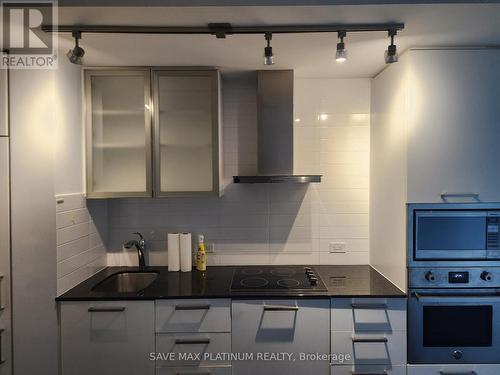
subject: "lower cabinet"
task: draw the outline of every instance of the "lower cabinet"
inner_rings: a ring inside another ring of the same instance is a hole
[[[470,365],[465,364],[461,365],[407,365],[407,375],[496,375],[500,374],[500,365],[482,364],[472,364]]]
[[[111,301],[109,302],[64,302],[60,304],[61,351],[62,375],[107,375],[111,374],[130,375],[154,375],[155,362],[150,359],[150,354],[155,352],[154,319],[154,301]]]
[[[248,353],[253,356],[244,361],[233,361],[233,375],[302,375],[306,374],[323,375],[329,374],[329,361],[315,358],[315,354],[328,354],[330,347],[330,302],[325,299],[288,300],[234,300],[232,304],[232,353]],[[293,354],[293,358],[288,357],[287,353]],[[308,359],[301,355],[311,355]],[[264,357],[270,355],[276,355],[273,357]]]

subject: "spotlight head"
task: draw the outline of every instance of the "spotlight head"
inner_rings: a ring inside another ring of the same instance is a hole
[[[396,45],[389,45],[388,48],[385,53],[385,62],[388,64],[394,63],[398,62],[398,56],[397,49]]]
[[[388,64],[394,63],[398,62],[398,57],[397,48],[395,44],[394,43],[394,38],[397,34],[397,30],[393,29],[392,29],[388,31],[389,38],[390,37],[391,38],[391,42],[388,48],[385,52],[385,62]]]
[[[345,47],[344,38],[346,36],[346,32],[342,31],[338,31],[338,37],[340,41],[341,42],[337,43],[336,56],[336,61],[340,63],[346,62],[347,58],[347,51]]]
[[[273,65],[274,63],[274,57],[272,48],[270,44],[270,42],[272,38],[272,34],[270,33],[266,33],[265,36],[266,42],[267,40],[267,45],[264,49],[264,65]]]
[[[82,65],[83,63],[83,58],[85,53],[84,49],[80,47],[78,42],[81,37],[81,32],[77,31],[73,31],[72,34],[75,40],[75,47],[67,52],[67,56],[70,62],[74,64]]]

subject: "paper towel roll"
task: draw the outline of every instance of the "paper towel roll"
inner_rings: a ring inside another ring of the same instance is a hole
[[[191,233],[180,233],[180,256],[181,272],[188,272],[192,271],[192,246]]]
[[[167,242],[168,250],[167,248],[168,256],[168,271],[180,271],[180,233],[168,233],[167,237]]]

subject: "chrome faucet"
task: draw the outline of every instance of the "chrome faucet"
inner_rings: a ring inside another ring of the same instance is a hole
[[[135,246],[136,249],[138,254],[138,260],[139,268],[144,269],[146,266],[144,253],[146,245],[145,240],[141,233],[137,232],[132,233],[138,236],[139,236],[139,240],[131,240],[125,243],[124,246],[127,250]]]

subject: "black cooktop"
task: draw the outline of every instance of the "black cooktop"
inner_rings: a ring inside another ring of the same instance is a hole
[[[264,291],[268,292],[277,291],[281,292],[285,291],[309,293],[310,292],[317,292],[326,291],[327,289],[314,267],[294,266],[254,266],[250,267],[240,267],[236,268],[232,279],[231,290],[238,291]]]

